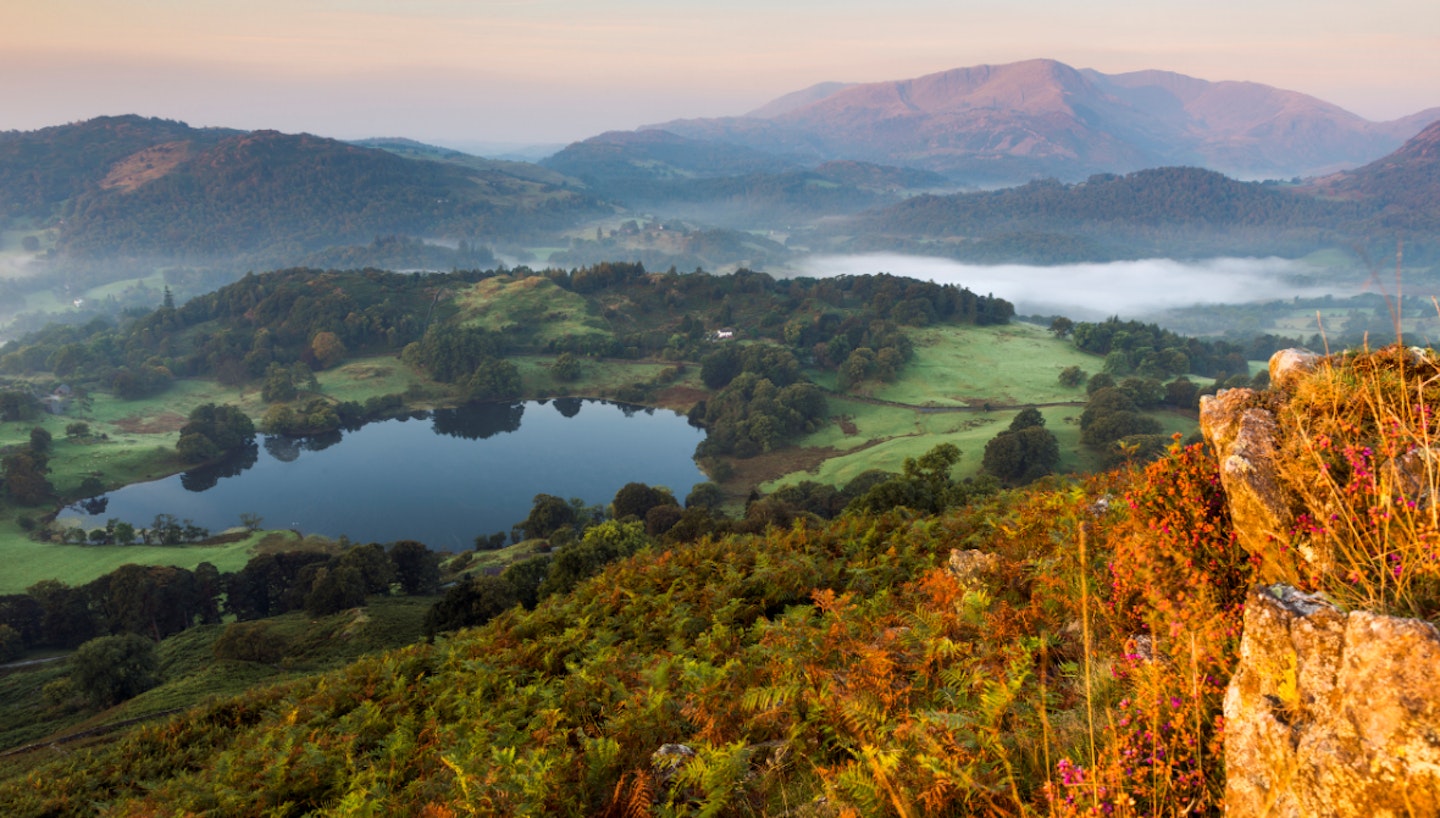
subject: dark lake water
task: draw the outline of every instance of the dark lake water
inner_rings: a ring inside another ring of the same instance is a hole
[[[62,517],[81,517],[86,528],[103,527],[109,517],[147,528],[158,513],[170,514],[216,532],[237,525],[242,512],[261,515],[264,527],[347,537],[359,542],[415,539],[437,550],[469,550],[476,536],[506,530],[526,517],[536,493],[582,498],[589,504],[607,504],[621,486],[633,481],[668,487],[682,500],[695,483],[706,479],[691,457],[705,434],[674,412],[593,400],[561,399],[544,402],[476,405],[369,423],[358,429],[305,438],[259,436],[255,448],[231,461],[153,482],[128,486],[62,512]]]

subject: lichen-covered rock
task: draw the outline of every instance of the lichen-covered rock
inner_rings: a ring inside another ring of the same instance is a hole
[[[1292,348],[1278,351],[1271,356],[1268,369],[1271,388],[1289,391],[1299,381],[1314,370],[1322,356],[1304,349]]]
[[[1325,602],[1282,585],[1253,590],[1247,601],[1239,663],[1225,696],[1226,810],[1230,816],[1373,818],[1440,815],[1440,633],[1428,623],[1361,612],[1344,613]]]
[[[985,587],[987,578],[994,574],[999,566],[999,558],[996,554],[984,552],[975,549],[965,550],[952,549],[948,563],[949,570],[957,580],[961,587],[967,590],[976,590]]]
[[[1440,490],[1440,451],[1435,448],[1418,448],[1412,449],[1385,463],[1382,468],[1382,474],[1396,496],[1424,508],[1434,505]]]
[[[1200,424],[1202,433],[1214,448],[1218,460],[1221,479],[1239,544],[1251,554],[1262,554],[1273,551],[1273,542],[1287,540],[1294,521],[1290,508],[1291,501],[1280,480],[1277,467],[1279,429],[1273,415],[1263,405],[1259,394],[1250,389],[1231,389],[1201,399]]]

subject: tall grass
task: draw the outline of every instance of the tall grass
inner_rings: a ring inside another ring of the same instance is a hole
[[[1297,387],[1278,415],[1282,435],[1281,478],[1299,502],[1296,524],[1287,542],[1276,543],[1283,561],[1294,566],[1293,582],[1305,588],[1323,591],[1344,606],[1431,619],[1440,611],[1440,449],[1436,449],[1440,403],[1440,362],[1432,354],[1397,344],[1377,350],[1366,350],[1327,357]]]

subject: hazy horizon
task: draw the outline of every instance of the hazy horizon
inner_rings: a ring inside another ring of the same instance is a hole
[[[1047,58],[1108,73],[1160,68],[1209,80],[1247,80],[1310,94],[1372,120],[1392,119],[1440,105],[1440,14],[1417,0],[1377,0],[1362,7],[1334,2],[1252,4],[1229,0],[1201,6],[1143,7],[1115,0],[1080,6],[1047,0],[1025,6],[904,0],[881,12],[853,0],[772,4],[744,0],[721,7],[636,0],[591,5],[555,0],[414,0],[403,5],[372,0],[177,4],[148,0],[111,4],[90,0],[53,0],[12,9],[0,39],[0,130],[28,130],[106,115],[133,113],[188,121],[191,125],[306,132],[346,139],[395,135],[442,143],[551,144],[678,118],[737,115],[821,81],[876,82],[909,78],[959,67]]]

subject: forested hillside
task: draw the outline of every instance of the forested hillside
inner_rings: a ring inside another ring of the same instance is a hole
[[[157,265],[180,263],[223,268],[236,273],[252,268],[290,264],[333,245],[366,245],[379,236],[441,237],[456,242],[522,241],[607,211],[563,177],[539,168],[514,173],[510,163],[459,160],[420,153],[404,155],[309,135],[191,128],[182,123],[129,116],[99,119],[32,132],[0,134],[0,213],[39,227],[58,227],[55,253],[48,261],[72,286],[154,271]]]

